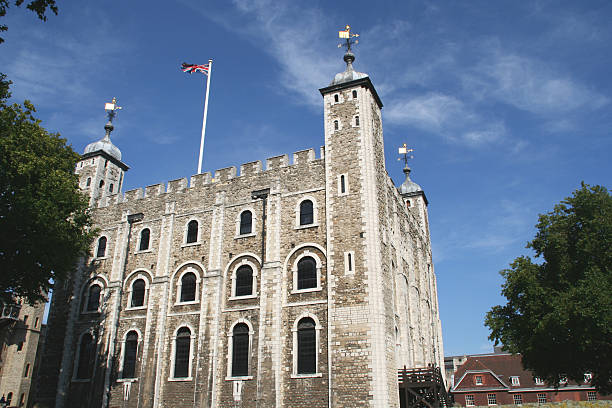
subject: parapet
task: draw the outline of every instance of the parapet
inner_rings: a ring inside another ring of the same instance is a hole
[[[198,187],[209,184],[212,182],[212,177],[210,172],[204,172],[206,173],[202,173],[191,176],[190,188]]]
[[[294,153],[293,156],[293,164],[301,164],[313,161],[315,160],[315,154],[314,149],[308,149],[300,151]]]
[[[142,199],[143,197],[143,190],[142,188],[138,188],[136,189],[130,190],[126,192],[124,198],[124,202],[134,201],[135,200]]]
[[[289,158],[287,154],[276,156],[267,159],[266,162],[266,170],[269,170],[276,169],[288,166],[289,162]]]
[[[243,164],[240,167],[240,176],[250,175],[258,173],[260,173],[262,169],[262,163],[260,160],[256,160],[258,161],[255,161]]]
[[[216,170],[214,178],[216,183],[217,182],[222,181],[226,181],[236,177],[237,171],[236,167],[235,166],[231,166],[225,168]]]
[[[188,183],[186,178],[182,178],[174,180],[173,180],[168,183],[168,186],[167,193],[177,192],[181,192],[187,188]]]
[[[145,190],[145,196],[148,197],[158,196],[164,193],[165,192],[165,188],[164,184],[159,184],[151,185],[146,187]]]

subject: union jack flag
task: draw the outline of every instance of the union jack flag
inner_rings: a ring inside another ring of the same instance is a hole
[[[184,61],[181,68],[183,72],[187,72],[191,74],[195,72],[200,72],[206,75],[208,75],[209,69],[209,65],[207,64],[203,65],[189,64],[185,62]]]

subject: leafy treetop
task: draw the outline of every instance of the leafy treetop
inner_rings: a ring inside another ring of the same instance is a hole
[[[46,13],[49,8],[56,16],[58,13],[58,8],[55,0],[31,0],[26,6],[26,8],[36,13],[39,19],[45,22],[47,18]],[[0,0],[0,18],[5,16],[10,5],[10,0]],[[0,32],[4,32],[8,30],[8,27],[4,24],[0,24]],[[20,7],[24,2],[24,0],[15,0],[14,2],[15,6]],[[4,38],[0,37],[0,43],[4,42]]]

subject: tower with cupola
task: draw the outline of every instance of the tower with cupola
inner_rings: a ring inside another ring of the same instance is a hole
[[[90,198],[90,206],[95,207],[103,198],[119,193],[121,190],[124,174],[129,168],[122,160],[121,152],[112,142],[110,138],[111,133],[114,129],[113,120],[116,116],[116,112],[121,108],[118,106],[114,97],[111,103],[106,103],[105,107],[108,117],[108,121],[104,127],[105,133],[103,138],[87,145],[81,158],[77,164],[75,172],[79,175],[79,186],[81,190],[87,193]]]

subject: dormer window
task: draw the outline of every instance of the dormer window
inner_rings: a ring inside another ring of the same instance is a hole
[[[478,385],[483,385],[483,379],[481,375],[476,375],[475,378],[475,384]]]

